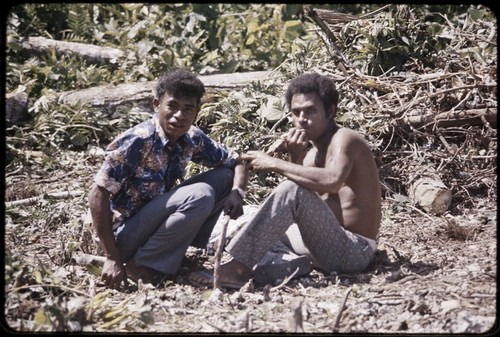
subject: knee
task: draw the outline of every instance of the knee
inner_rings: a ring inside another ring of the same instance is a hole
[[[210,175],[210,180],[207,182],[213,185],[214,191],[215,191],[216,199],[218,199],[222,197],[227,196],[231,189],[233,185],[234,174],[234,170],[229,168],[221,167],[219,168],[215,168]]]
[[[314,192],[311,191],[290,180],[285,180],[277,186],[273,193],[280,196],[292,197],[294,200],[298,198],[303,198],[303,197],[312,195]]]
[[[215,192],[214,190],[209,184],[205,183],[198,183],[193,185],[192,186],[192,192],[190,196],[191,197],[193,201],[198,201],[196,202],[205,206],[209,206],[213,207],[215,203]]]
[[[228,186],[228,188],[231,188],[233,183],[234,175],[234,170],[229,168],[217,168],[218,173],[217,178],[218,182],[223,185]]]
[[[290,180],[285,180],[279,184],[275,190],[275,193],[284,194],[291,194],[289,193],[296,194],[302,187],[296,183]]]

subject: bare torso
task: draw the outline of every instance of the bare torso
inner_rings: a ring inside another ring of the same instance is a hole
[[[323,200],[328,204],[342,225],[350,231],[372,239],[376,239],[379,231],[381,218],[381,190],[379,180],[378,170],[371,150],[368,145],[362,137],[353,131],[345,128],[340,128],[332,137],[330,143],[326,149],[322,151],[315,147],[310,149],[303,162],[304,166],[323,167],[332,160],[337,145],[341,140],[345,145],[345,141],[351,142],[355,151],[353,151],[353,163],[352,168],[345,182],[339,190],[338,194],[328,193],[320,195]]]

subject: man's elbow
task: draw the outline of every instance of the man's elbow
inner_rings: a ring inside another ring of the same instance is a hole
[[[90,189],[88,195],[88,204],[91,211],[92,212],[97,209],[101,207],[106,200],[109,200],[109,196],[110,194],[108,191],[94,183]]]
[[[322,189],[321,193],[336,194],[338,193],[343,184],[343,182],[342,182],[337,179],[329,179],[328,181],[323,183],[322,185]]]
[[[98,186],[95,184],[93,184],[90,189],[87,196],[88,200],[88,204],[91,209],[94,207],[98,192]]]

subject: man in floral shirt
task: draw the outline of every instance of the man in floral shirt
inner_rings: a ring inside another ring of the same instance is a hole
[[[215,224],[222,210],[234,220],[243,214],[244,191],[247,181],[247,171],[236,153],[230,148],[211,139],[201,130],[193,125],[201,106],[201,99],[205,91],[203,83],[193,74],[184,70],[175,70],[159,79],[153,103],[155,112],[152,118],[122,133],[107,147],[104,163],[96,175],[89,196],[89,205],[94,228],[103,246],[106,258],[101,275],[106,287],[118,288],[127,276],[135,281],[140,280],[157,285],[164,279],[175,275],[189,246],[205,247]],[[179,184],[186,172],[186,166],[191,161],[212,168]]]

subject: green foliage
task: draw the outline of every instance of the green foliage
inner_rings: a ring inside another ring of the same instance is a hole
[[[210,4],[142,4],[138,3],[102,4],[71,3],[67,4],[39,4],[31,3],[13,7],[7,21],[6,91],[22,90],[28,93],[33,119],[25,125],[19,125],[7,130],[10,155],[16,155],[16,149],[25,147],[37,150],[52,151],[58,147],[68,149],[84,149],[90,144],[105,144],[118,133],[148,117],[136,107],[122,106],[109,118],[106,111],[91,111],[87,107],[61,105],[50,101],[52,93],[103,85],[154,80],[164,71],[172,67],[183,67],[204,74],[276,69],[284,76],[283,84],[295,76],[315,68],[319,63],[323,68],[337,67],[323,51],[323,45],[316,35],[309,32],[315,27],[303,14],[303,5],[214,3]],[[376,75],[389,71],[407,71],[414,67],[436,67],[440,54],[450,43],[448,23],[460,20],[471,20],[471,25],[491,14],[479,7],[463,6],[394,5],[369,20],[357,20],[344,24],[338,37],[342,52],[365,74]],[[213,136],[224,140],[241,150],[263,147],[265,142],[257,137],[248,138],[247,134],[268,134],[276,121],[263,119],[258,111],[270,111],[269,102],[282,95],[283,85],[271,89],[251,87],[237,97],[231,95],[205,108],[200,115],[199,124],[212,131]],[[124,56],[115,64],[92,64],[76,55],[58,55],[54,49],[38,55],[26,55],[22,50],[22,39],[28,36],[47,36],[68,41],[87,43],[117,48],[124,51]],[[361,15],[378,7],[373,5],[318,5],[323,8],[329,8]],[[343,119],[341,106],[339,118]]]
[[[388,10],[371,20],[367,26],[366,21],[358,20],[346,24],[341,31],[340,37],[348,56],[363,73],[376,76],[389,71],[401,72],[409,70],[415,64],[411,60],[418,62],[421,67],[435,67],[438,60],[439,53],[444,50],[450,42],[448,37],[444,33],[447,28],[447,15],[453,15],[462,14],[467,10],[467,6],[439,6],[439,13],[432,10],[437,10],[436,6],[421,5],[417,6],[407,5],[394,5]],[[451,20],[456,20],[460,17],[452,16]],[[487,15],[484,11],[482,15]]]
[[[30,3],[13,7],[7,21],[6,91],[23,90],[29,95],[30,111],[34,118],[25,125],[18,125],[7,131],[9,150],[25,147],[50,151],[58,147],[69,149],[85,149],[88,144],[106,144],[113,136],[148,117],[135,107],[123,106],[109,118],[106,111],[90,111],[87,107],[58,105],[49,101],[53,93],[102,85],[153,80],[170,67],[185,67],[200,74],[223,73],[274,69],[284,76],[283,83],[295,76],[315,68],[319,63],[324,69],[337,67],[324,51],[322,43],[312,31],[313,26],[303,13],[303,5],[215,3],[211,4],[147,4],[133,3],[113,4],[109,3],[97,4],[74,3],[66,4],[42,4]],[[341,50],[363,74],[376,75],[390,71],[408,71],[414,68],[436,67],[440,60],[440,53],[450,46],[450,23],[466,20],[469,25],[481,28],[478,20],[492,18],[487,9],[473,6],[393,5],[369,20],[357,20],[344,24],[338,36]],[[274,96],[280,97],[285,84],[268,92],[256,93],[266,88],[251,88],[240,98],[229,96],[207,107],[206,113],[201,112],[199,123],[219,137],[241,149],[256,148],[263,145],[247,138],[243,133],[268,132],[273,126],[273,121],[262,119],[259,113]],[[38,55],[26,55],[22,50],[22,39],[29,36],[46,36],[64,40],[118,48],[124,51],[124,56],[115,64],[91,64],[76,55],[58,55],[53,49]],[[317,5],[321,7],[360,15],[378,8],[374,5]],[[479,52],[473,57],[482,58]],[[343,119],[341,106],[339,118]]]
[[[270,128],[270,122],[258,114],[258,110],[267,98],[265,91],[244,90],[241,92],[233,92],[225,99],[210,105],[205,105],[200,113],[199,118],[201,120],[208,117],[215,117],[215,121],[210,126],[210,135],[215,139],[223,142],[239,151],[245,151],[259,149],[263,144],[259,143],[259,139],[255,137],[256,134],[260,135],[269,134]]]
[[[23,90],[28,94],[33,118],[27,125],[8,130],[10,147],[28,147],[34,149],[50,150],[55,147],[74,149],[83,149],[90,143],[107,143],[110,132],[114,135],[144,118],[126,107],[121,108],[121,117],[107,122],[103,112],[91,112],[85,107],[68,107],[49,102],[52,93],[87,88],[100,85],[153,80],[171,67],[184,67],[201,74],[220,72],[225,73],[273,68],[281,64],[289,53],[294,53],[300,37],[306,34],[301,21],[297,19],[301,6],[293,6],[293,10],[285,5],[213,4],[86,4],[82,3],[60,4],[41,4],[31,3],[12,7],[7,20],[7,46],[6,91]],[[59,55],[54,49],[35,55],[25,53],[22,46],[23,37],[38,36],[118,48],[126,53],[116,64],[90,64],[76,55]]]
[[[10,144],[16,146],[25,147],[36,150],[43,149],[49,151],[58,149],[63,146],[69,149],[84,149],[91,139],[96,140],[105,139],[109,132],[107,124],[103,120],[101,111],[92,111],[80,106],[59,105],[59,110],[52,106],[45,106],[41,105],[33,108],[35,115],[29,126],[25,127],[12,127],[6,131],[14,132]]]
[[[4,256],[5,266],[4,272],[5,282],[6,284],[10,284],[14,283],[16,276],[19,272],[23,263],[21,257],[12,252],[8,249],[6,247]]]
[[[100,71],[95,71],[76,57],[57,56],[53,51],[28,62],[29,66],[20,71],[30,73],[29,78],[35,78],[37,87],[33,93],[39,97],[42,87],[48,87],[58,91],[87,87],[111,82],[115,83],[156,79],[158,75],[171,67],[185,67],[202,74],[217,72],[226,72],[266,69],[273,68],[282,63],[294,40],[306,34],[300,20],[283,18],[286,5],[209,4],[205,5],[187,4],[27,4],[14,7],[9,16],[8,33],[9,40],[7,52],[9,63],[7,70],[9,80],[8,91],[14,90],[17,86],[26,84],[14,69],[16,64],[22,64],[26,59],[14,51],[20,50],[21,38],[28,36],[50,36],[56,39],[120,48],[126,51],[126,57],[119,62],[118,70],[102,64]]]

